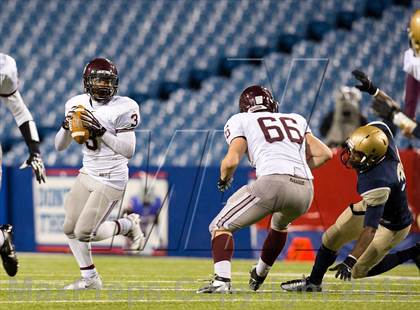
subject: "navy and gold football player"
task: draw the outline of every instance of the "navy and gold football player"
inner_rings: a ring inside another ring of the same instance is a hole
[[[347,280],[373,276],[387,271],[411,259],[419,260],[420,246],[414,246],[408,249],[391,254],[387,254],[390,250],[402,241],[409,233],[412,221],[412,216],[408,208],[406,192],[406,180],[402,164],[390,130],[384,122],[372,122],[355,130],[348,139],[341,155],[343,164],[356,170],[357,174],[357,191],[361,195],[362,200],[346,208],[336,221],[322,236],[322,244],[319,250],[310,277],[289,281],[281,284],[282,289],[289,291],[322,291],[321,285],[323,277],[329,267],[335,262],[338,252],[343,245],[353,240],[357,240],[356,244],[344,261],[329,270],[336,271],[336,278]]]

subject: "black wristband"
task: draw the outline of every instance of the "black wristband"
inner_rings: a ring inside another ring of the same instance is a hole
[[[342,262],[348,266],[348,267],[353,268],[353,266],[357,263],[357,259],[350,255],[348,255],[344,261]]]
[[[19,128],[26,143],[29,149],[30,153],[40,153],[39,146],[38,133],[36,129],[35,123],[32,121],[26,121],[21,126],[20,124]],[[34,124],[31,126],[31,122]]]
[[[61,127],[65,130],[70,130],[69,125],[69,124],[65,119],[62,123]]]

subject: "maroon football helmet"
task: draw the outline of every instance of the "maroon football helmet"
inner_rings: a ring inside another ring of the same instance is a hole
[[[109,100],[117,93],[118,87],[118,74],[116,66],[109,60],[104,58],[95,58],[86,65],[83,72],[84,91],[90,95],[93,99],[99,102],[105,102]]]
[[[239,103],[240,112],[247,112],[251,113],[259,111],[268,111],[273,113],[278,111],[278,105],[277,103],[268,89],[259,85],[254,85],[245,89],[240,96]]]

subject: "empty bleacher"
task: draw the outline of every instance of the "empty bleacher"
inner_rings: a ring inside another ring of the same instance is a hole
[[[0,14],[1,51],[12,55],[17,60],[21,82],[21,91],[40,128],[43,138],[41,150],[47,165],[75,166],[80,164],[82,155],[75,142],[67,151],[57,153],[54,149],[54,130],[60,127],[63,116],[65,100],[83,91],[81,75],[84,65],[91,59],[98,56],[110,58],[117,64],[120,74],[119,94],[131,96],[141,102],[142,124],[138,131],[137,152],[130,163],[136,166],[165,164],[187,166],[206,159],[212,164],[219,162],[226,148],[220,131],[228,118],[237,111],[237,99],[242,90],[250,84],[261,83],[272,89],[284,112],[297,112],[310,119],[310,126],[316,134],[321,119],[334,105],[334,92],[338,87],[352,83],[350,71],[355,68],[362,68],[384,89],[402,103],[404,88],[404,74],[402,70],[403,51],[408,47],[406,25],[414,6],[408,7],[393,5],[392,1],[347,0],[261,1],[162,0],[158,1],[85,1],[5,0]],[[11,165],[21,163],[26,157],[26,149],[11,115],[3,105],[0,109],[0,140],[5,143],[4,163]],[[204,141],[211,142],[211,157],[203,157]],[[284,53],[285,38],[292,38],[291,53]],[[245,58],[261,56],[265,59],[256,65]],[[364,96],[363,112],[368,115],[369,98]],[[347,23],[343,16],[350,17],[350,30]],[[375,18],[365,16],[367,12],[372,15],[378,14]],[[401,146],[408,142],[400,138]],[[200,129],[195,134],[189,129]]]

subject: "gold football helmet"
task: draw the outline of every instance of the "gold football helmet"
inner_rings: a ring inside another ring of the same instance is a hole
[[[341,159],[344,165],[349,168],[353,168],[360,171],[366,170],[380,162],[384,158],[388,148],[389,142],[385,133],[380,129],[371,125],[366,125],[358,128],[350,135],[341,154]]]
[[[420,9],[415,11],[410,20],[408,31],[408,35],[410,40],[412,49],[413,49],[416,56],[420,56]]]

